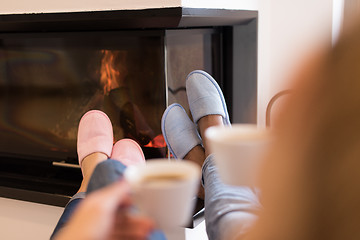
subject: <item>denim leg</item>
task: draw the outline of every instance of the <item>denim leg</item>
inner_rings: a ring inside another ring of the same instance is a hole
[[[82,201],[85,196],[85,193],[83,192],[78,192],[80,193],[76,193],[70,200],[65,207],[63,212],[50,238],[50,239],[54,239],[53,238],[58,231],[66,224],[72,215],[72,214],[77,207],[80,202]]]
[[[116,160],[109,159],[98,164],[94,170],[93,174],[90,179],[87,189],[87,193],[91,192],[104,187],[122,178],[124,172],[126,168],[126,166],[120,162]],[[59,230],[65,225],[72,215],[78,205],[83,199],[85,197],[85,193],[77,193],[73,197],[66,206],[62,215],[60,218],[58,223],[53,233],[50,238],[51,240]],[[148,236],[148,240],[166,240],[165,236],[160,230],[155,230]]]
[[[126,168],[126,166],[119,161],[110,159],[107,160],[102,162],[97,165],[92,176],[91,176],[87,189],[87,193],[89,193],[96,190],[104,187],[122,178],[124,172]]]
[[[127,167],[120,162],[115,160],[107,159],[109,160],[104,161],[97,165],[90,179],[88,186],[87,193],[94,191],[110,184],[122,177],[124,170]],[[79,192],[81,193],[77,193],[73,196],[65,207],[63,213],[60,218],[50,238],[51,240],[59,230],[64,227],[64,226],[68,221],[77,207],[86,195],[87,194],[83,192]]]
[[[205,214],[206,228],[209,239],[210,240],[231,239],[229,238],[236,239],[236,236],[240,236],[244,234],[257,218],[257,211],[262,207],[258,199],[258,190],[248,187],[232,186],[223,184],[218,175],[217,169],[213,160],[214,156],[210,155],[205,161],[202,168],[202,179],[205,191]]]

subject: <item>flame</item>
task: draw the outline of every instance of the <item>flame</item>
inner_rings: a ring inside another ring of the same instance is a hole
[[[101,73],[100,80],[101,84],[102,82],[103,88],[104,94],[105,94],[109,93],[112,89],[120,87],[118,81],[120,77],[120,72],[119,67],[116,68],[115,60],[117,56],[120,52],[118,51],[102,50],[103,56],[101,62],[100,75]]]
[[[160,148],[166,147],[166,143],[162,134],[158,135],[153,139],[146,145],[143,147],[147,147]]]

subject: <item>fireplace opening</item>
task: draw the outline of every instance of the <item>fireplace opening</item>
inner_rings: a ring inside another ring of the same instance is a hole
[[[2,112],[0,123],[0,185],[69,196],[75,193],[81,181],[81,174],[77,161],[76,145],[78,124],[82,115],[89,110],[96,109],[104,111],[112,121],[114,132],[114,142],[123,138],[130,138],[138,142],[143,149],[146,159],[169,157],[161,129],[161,117],[167,105],[177,101],[187,108],[185,80],[187,74],[196,69],[202,69],[212,74],[218,72],[220,67],[216,58],[220,57],[220,37],[218,29],[168,30],[164,31],[156,30],[129,31],[43,33],[0,34],[0,108]]]
[[[3,38],[0,44],[0,66],[1,96],[0,102],[4,117],[1,126],[2,141],[0,152],[24,155],[49,157],[54,158],[76,158],[76,144],[77,128],[79,120],[86,111],[93,109],[100,109],[108,114],[113,123],[115,140],[127,137],[134,139],[142,146],[148,146],[154,138],[161,134],[158,120],[165,105],[165,95],[164,72],[162,48],[162,38],[152,36],[111,36],[104,34],[99,38],[95,34],[79,36],[72,34],[63,34],[61,36],[33,35],[19,37]],[[160,152],[147,157],[160,157],[164,155]],[[162,144],[159,148],[166,147]]]

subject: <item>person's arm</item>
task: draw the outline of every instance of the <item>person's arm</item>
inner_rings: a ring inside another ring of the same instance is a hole
[[[213,160],[213,155],[210,155],[205,161],[202,168],[203,179],[203,183],[205,191],[205,217],[207,234],[210,240],[214,240],[227,239],[225,240],[239,239],[242,235],[246,234],[249,228],[257,218],[257,212],[262,207],[258,199],[258,193],[255,189],[248,187],[241,187],[231,186],[223,184],[219,178],[217,170]]]

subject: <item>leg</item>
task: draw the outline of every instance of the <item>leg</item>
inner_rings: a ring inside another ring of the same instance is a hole
[[[202,169],[203,185],[205,189],[205,217],[209,239],[223,239],[236,238],[245,233],[254,220],[256,220],[256,211],[261,207],[258,201],[257,194],[253,189],[246,187],[238,187],[226,185],[222,183],[218,175],[216,166],[214,162],[214,155],[212,155],[207,143],[205,136],[205,132],[210,126],[229,125],[230,123],[225,101],[222,92],[214,79],[208,74],[202,71],[195,71],[189,74],[186,84],[190,109],[194,120],[197,125],[203,141],[205,160]]]
[[[203,147],[199,145],[198,145],[193,148],[185,155],[184,159],[191,161],[197,164],[201,167],[202,166],[205,159],[205,152]],[[205,198],[205,193],[202,184],[200,184],[198,194],[197,193],[198,198],[203,199]]]
[[[221,115],[207,115],[209,116],[202,117],[198,122],[200,132],[201,137],[202,135],[203,147],[199,145],[198,145],[193,148],[185,155],[184,159],[195,162],[197,164],[198,164],[201,168],[205,160],[211,153],[208,147],[206,142],[205,133],[206,129],[212,126],[221,125],[223,125],[223,123]],[[204,199],[205,197],[205,191],[203,185],[201,184],[199,189],[198,196],[199,198]]]
[[[100,153],[94,153],[89,155],[83,159],[82,168],[83,176],[83,180],[79,189],[77,193],[73,196],[65,207],[64,211],[59,220],[50,238],[51,240],[59,230],[64,227],[64,226],[68,221],[77,207],[82,201],[85,197],[88,185],[89,182],[92,175],[97,164],[106,160],[107,158],[106,154]]]
[[[162,131],[168,147],[172,154],[177,158],[186,159],[195,162],[201,167],[205,159],[210,153],[204,134],[207,128],[216,125],[230,124],[229,117],[227,112],[226,105],[222,92],[214,79],[209,75],[202,71],[194,71],[187,76],[186,83],[188,100],[192,116],[196,124],[190,120],[182,106],[178,104],[173,104],[168,107],[164,113],[162,119]],[[201,184],[199,197],[203,198],[204,192]],[[196,125],[197,124],[202,138],[201,140]]]
[[[83,180],[77,193],[71,198],[57,224],[51,237],[51,238],[65,225],[72,215],[74,211],[83,199],[87,190],[90,179],[96,166],[100,163],[105,161],[112,152],[113,134],[112,125],[105,113],[96,110],[92,110],[83,115],[80,121],[78,130],[77,147],[79,162],[83,176]]]
[[[101,162],[97,165],[89,181],[87,189],[87,193],[95,191],[99,189],[107,186],[122,178],[124,172],[127,166],[134,165],[141,165],[145,164],[145,158],[141,148],[136,142],[130,139],[121,139],[114,145],[113,150],[111,155],[111,159]],[[161,231],[157,230],[152,230],[146,239],[153,240],[166,240],[165,235]]]
[[[83,180],[79,189],[78,192],[86,192],[87,190],[87,188],[90,178],[92,175],[96,166],[100,163],[104,161],[109,158],[104,154],[99,152],[89,155],[83,159],[82,164]]]
[[[96,166],[95,170],[90,179],[87,189],[87,193],[91,192],[106,186],[122,178],[124,172],[127,166],[134,165],[140,165],[145,164],[145,158],[141,148],[136,142],[130,139],[121,139],[114,145],[110,159],[100,163]]]
[[[200,133],[202,137],[202,142],[205,148],[205,150],[201,145],[201,140],[194,124],[189,118],[180,104],[173,104],[168,107],[164,113],[162,119],[162,131],[169,149],[174,156],[191,161],[197,164],[201,167],[203,164],[206,157],[210,154],[210,150],[208,149],[204,135],[205,130],[209,127],[223,124],[222,115],[207,115],[201,118],[198,122]],[[198,195],[199,198],[204,199],[204,190],[202,185],[200,184]]]
[[[83,180],[77,194],[76,193],[66,206],[51,237],[52,238],[68,221],[77,207],[85,197],[87,193],[91,192],[106,186],[121,178],[127,165],[144,164],[145,160],[142,150],[137,143],[129,139],[122,139],[115,144],[111,155],[113,159],[109,159],[104,153],[93,153],[83,159],[82,164]],[[161,238],[153,238],[156,239],[163,239]],[[162,234],[156,233],[160,235]]]
[[[210,155],[211,153],[206,140],[205,133],[206,129],[213,126],[219,126],[223,125],[223,119],[221,115],[208,115],[203,117],[198,121],[198,125],[200,132],[201,137],[202,135],[204,150],[205,148],[205,157],[204,159]]]
[[[197,164],[201,167],[205,158],[203,146],[202,148],[201,144],[201,140],[199,135],[194,124],[189,118],[187,114],[181,105],[177,104],[172,104],[167,108],[162,117],[161,126],[162,124],[162,132],[165,140],[170,151],[175,158],[184,159],[192,161]],[[198,196],[199,198],[203,199],[204,197],[203,189],[200,183],[199,184],[200,186]]]

